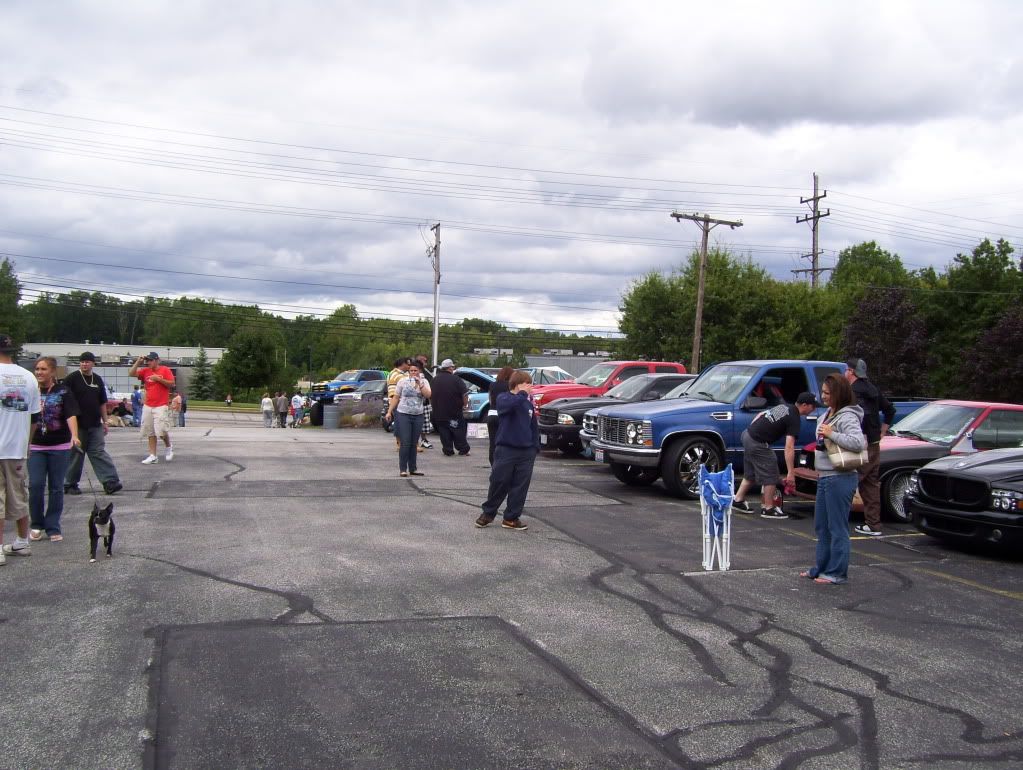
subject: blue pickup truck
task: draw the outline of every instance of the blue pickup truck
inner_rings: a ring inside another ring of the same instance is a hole
[[[341,393],[353,391],[367,382],[386,380],[388,375],[387,371],[372,369],[358,369],[341,372],[332,380],[315,383],[310,388],[308,396],[312,402],[321,401],[328,403],[333,403],[335,396]]]
[[[680,399],[630,404],[600,408],[585,415],[583,429],[591,440],[595,460],[609,464],[616,478],[623,483],[635,486],[650,485],[660,477],[670,494],[687,499],[698,499],[697,476],[701,463],[714,472],[730,462],[740,472],[743,465],[741,434],[757,414],[781,403],[793,403],[801,391],[818,393],[827,374],[844,372],[846,366],[840,362],[785,360],[748,360],[717,364],[701,373]],[[815,422],[823,408],[801,420],[797,448],[815,440]],[[898,420],[925,403],[921,401],[894,402]],[[784,440],[774,446],[782,468]]]

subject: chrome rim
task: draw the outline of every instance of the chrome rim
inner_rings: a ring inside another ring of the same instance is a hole
[[[683,486],[694,494],[698,492],[698,485],[699,469],[701,465],[706,464],[709,471],[714,472],[720,470],[716,455],[707,444],[700,442],[689,447],[680,459],[678,472]]]
[[[893,477],[889,483],[888,488],[888,503],[894,517],[901,521],[907,521],[908,519],[904,504],[904,493],[909,490],[910,473],[900,473]]]

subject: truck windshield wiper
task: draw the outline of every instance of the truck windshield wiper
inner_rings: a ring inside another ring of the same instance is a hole
[[[697,391],[695,395],[707,396],[706,400],[714,401],[717,400],[711,393],[704,391]]]
[[[895,431],[891,431],[896,435],[902,437],[907,437],[912,438],[923,441],[927,441],[929,440],[920,434],[913,431],[907,430],[901,430]]]

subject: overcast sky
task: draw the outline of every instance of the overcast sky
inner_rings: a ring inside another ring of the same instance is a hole
[[[82,2],[5,0],[0,9],[0,250],[15,257],[29,298],[39,290],[97,289],[120,295],[201,296],[256,303],[268,311],[322,313],[351,302],[363,316],[432,317],[432,270],[426,251],[431,225],[441,222],[441,318],[486,317],[509,325],[613,331],[622,290],[650,270],[671,271],[699,244],[697,225],[670,219],[672,210],[743,220],[743,228],[713,230],[712,242],[750,256],[777,277],[796,280],[790,270],[809,266],[810,228],[798,223],[817,171],[832,215],[820,224],[824,266],[845,246],[873,238],[912,267],[943,266],[987,236],[1023,243],[1023,70],[1019,56],[1023,2],[730,2],[556,3],[260,1]]]

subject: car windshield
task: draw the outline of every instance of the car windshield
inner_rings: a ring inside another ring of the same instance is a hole
[[[350,370],[339,373],[334,379],[336,381],[340,381],[353,380],[357,379],[358,374],[359,370]]]
[[[357,392],[370,392],[380,390],[386,388],[386,381],[370,381],[364,383],[357,388]]]
[[[664,395],[662,399],[670,399],[679,398],[685,395],[695,380],[688,380],[682,383],[681,383]]]
[[[588,386],[598,386],[603,384],[611,375],[618,366],[614,364],[598,364],[593,366],[575,380],[576,384]]]
[[[754,366],[730,365],[717,365],[702,373],[697,379],[690,382],[685,394],[691,398],[727,403],[733,403],[738,396],[760,369]]]
[[[609,390],[606,394],[607,397],[625,400],[631,400],[637,397],[639,393],[649,385],[649,378],[641,376],[637,376],[629,379]]]
[[[913,412],[896,424],[890,432],[894,435],[920,439],[946,446],[953,444],[963,432],[984,410],[980,407],[934,403],[929,403]]]

